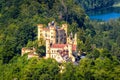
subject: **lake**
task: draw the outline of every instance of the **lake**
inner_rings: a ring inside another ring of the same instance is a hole
[[[93,10],[85,12],[87,13],[91,20],[98,20],[107,21],[111,19],[115,19],[120,18],[120,7],[108,7],[110,8],[105,8],[97,10]]]

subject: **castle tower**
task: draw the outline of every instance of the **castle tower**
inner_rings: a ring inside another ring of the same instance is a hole
[[[39,42],[40,38],[42,38],[42,34],[43,28],[43,24],[38,24],[37,28],[38,26],[38,40]]]
[[[77,45],[77,33],[75,33],[74,38],[74,45]]]
[[[46,58],[49,58],[50,56],[50,40],[48,39],[46,39]]]
[[[68,45],[69,57],[73,56],[72,55],[72,44],[68,44]]]
[[[50,28],[50,43],[55,44],[56,42],[56,27],[53,25],[51,25]]]
[[[62,24],[62,27],[65,31],[67,37],[67,31],[68,27],[67,24]]]
[[[68,43],[72,44],[73,42],[73,34],[71,32],[68,38],[67,36],[67,44],[70,44]]]
[[[75,59],[72,54],[72,44],[68,44],[68,48],[69,54],[68,52],[70,59],[71,57],[73,63],[75,61]]]
[[[64,43],[67,43],[67,31],[68,27],[67,24],[62,24],[62,29],[65,30],[64,39]]]

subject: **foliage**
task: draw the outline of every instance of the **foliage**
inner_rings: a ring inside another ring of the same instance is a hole
[[[36,52],[38,53],[40,57],[46,56],[45,55],[46,51],[46,47],[43,45],[38,47]]]
[[[73,25],[69,27],[73,29],[69,31],[77,31],[77,28],[80,27],[85,27],[84,22],[85,24],[85,20],[87,20],[86,15],[83,9],[79,7],[79,5],[74,2],[74,0],[65,1],[61,0],[19,0],[8,0],[10,1],[1,0],[0,3],[0,60],[4,61],[2,62],[4,63],[8,63],[15,55],[20,54],[21,48],[26,46],[27,44],[27,48],[29,46],[35,45],[37,47],[35,39],[36,41],[37,37],[37,26],[35,26],[39,23],[48,25],[47,24],[47,23],[53,20],[57,21],[58,22],[66,22],[71,25]],[[43,41],[42,42],[43,44]]]
[[[11,63],[0,66],[0,69],[4,68],[3,69],[1,73],[0,71],[1,76],[0,74],[1,79],[2,80],[9,80],[7,79],[11,80],[15,79],[24,80],[28,79],[35,80],[33,79],[42,80],[47,80],[45,79],[50,80],[58,79],[57,78],[58,73],[59,75],[59,69],[58,64],[55,60],[49,59],[46,60],[42,59],[39,60],[35,58],[33,58],[29,60],[27,60],[27,56],[25,54],[25,56],[12,59]]]
[[[101,0],[103,1],[99,0],[76,0],[85,10],[98,9],[112,6],[117,0]]]
[[[119,80],[120,74],[120,40],[119,42],[120,36],[120,27],[119,29],[120,23],[120,19],[114,21],[112,20],[108,22],[100,22],[90,21],[88,16],[87,16],[82,8],[73,0],[0,0],[0,79],[3,80],[58,80]],[[47,25],[48,22],[54,20],[58,22],[58,24],[65,23],[69,24],[69,31],[68,29],[69,34],[71,32],[76,33],[77,31],[78,45],[77,47],[80,52],[86,52],[87,54],[86,58],[80,60],[80,61],[77,66],[72,63],[66,63],[60,64],[55,61],[56,60],[51,59],[47,59],[39,58],[41,59],[32,58],[28,60],[26,55],[25,54],[22,58],[20,55],[21,48],[26,46],[29,47],[35,47],[40,56],[44,56],[45,50],[44,41],[42,40],[40,41],[41,45],[40,44],[38,48],[37,33],[37,24],[40,23]],[[110,0],[103,0],[101,3],[100,0],[96,0],[94,3],[90,2],[95,0],[93,0],[81,0],[82,5],[87,9],[88,7],[91,9],[95,9],[111,5],[114,3]],[[60,73],[60,68],[61,64],[64,68],[64,69],[63,73]]]
[[[120,24],[120,20],[119,19],[114,21],[112,20],[111,20],[107,22],[91,22],[91,23],[93,26],[95,30],[96,34],[92,39],[92,41],[95,41],[91,43],[94,44],[95,44],[97,48],[101,48],[109,50],[107,51],[109,52],[113,55],[119,57],[120,55],[119,51],[120,45],[119,44],[119,40],[118,40],[120,36],[119,37],[120,33],[120,27],[119,29]]]
[[[106,55],[103,58],[102,54],[109,54],[109,53],[100,52],[96,50],[96,51],[93,52],[99,52],[99,57],[97,56],[95,60],[93,56],[92,58],[87,57],[83,59],[81,59],[79,64],[77,65],[73,65],[73,63],[66,63],[58,64],[55,60],[51,59],[40,59],[32,58],[29,60],[27,59],[27,55],[25,55],[22,57],[18,56],[13,58],[10,62],[9,64],[0,65],[0,70],[1,70],[0,74],[3,74],[1,75],[0,76],[1,80],[11,80],[15,79],[22,80],[35,80],[33,79],[40,80],[97,80],[102,80],[106,79],[111,80],[111,79],[115,80],[119,80],[120,74],[120,61],[114,56],[111,57],[111,59]],[[58,66],[64,66],[63,71],[64,72],[60,73],[61,68]]]

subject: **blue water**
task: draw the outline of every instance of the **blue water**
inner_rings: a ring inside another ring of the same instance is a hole
[[[107,21],[112,19],[116,19],[120,17],[120,13],[107,13],[109,14],[104,14],[100,15],[90,16],[90,19],[95,20],[100,20]]]
[[[113,7],[115,8],[112,7],[110,8],[109,8],[98,10],[93,10],[86,13],[89,15],[89,16],[91,20],[97,20],[108,21],[112,19],[115,19],[120,18],[120,7],[115,7],[117,8]]]

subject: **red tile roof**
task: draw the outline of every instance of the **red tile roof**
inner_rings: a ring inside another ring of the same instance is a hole
[[[77,46],[75,45],[73,45],[72,48],[73,51],[76,51]]]
[[[49,31],[49,28],[42,28],[44,29],[42,30]]]
[[[66,44],[54,44],[50,47],[53,48],[63,48],[68,45]]]
[[[53,48],[65,48],[63,47],[68,46],[68,44],[54,44],[50,47]],[[75,51],[77,46],[75,45],[73,45],[72,48],[73,51]]]

